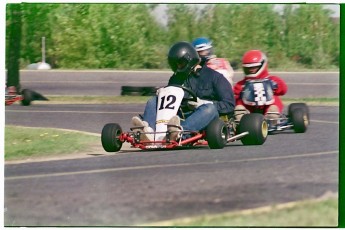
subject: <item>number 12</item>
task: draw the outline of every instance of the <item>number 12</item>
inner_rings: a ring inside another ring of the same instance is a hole
[[[173,105],[176,101],[176,97],[173,95],[168,95],[166,98],[165,96],[161,97],[161,99],[159,109],[159,110],[166,109],[173,109],[171,110],[175,109],[175,106]],[[163,105],[167,102],[169,104],[165,105]]]

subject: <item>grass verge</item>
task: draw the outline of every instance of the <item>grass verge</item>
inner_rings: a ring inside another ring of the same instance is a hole
[[[339,106],[339,98],[282,98],[283,103],[287,105],[287,104],[301,102],[305,103],[310,106]]]
[[[334,197],[323,199],[318,199],[291,203],[248,210],[211,215],[206,215],[190,218],[186,218],[169,221],[155,223],[148,226],[192,227],[192,226],[199,227],[217,227],[221,226],[225,227],[336,227],[338,224],[338,198]]]
[[[142,103],[146,103],[150,96],[47,96],[50,101],[36,101],[33,103],[59,104],[115,104]],[[339,106],[339,98],[286,98],[282,97],[283,103],[288,104],[295,102],[304,102],[309,105],[332,106]]]
[[[28,157],[33,158],[45,157],[57,155],[64,155],[81,152],[86,152],[95,146],[100,143],[100,137],[94,136],[93,135],[79,132],[65,130],[61,130],[49,128],[32,128],[13,126],[9,126],[5,125],[5,160],[20,160],[28,158]]]

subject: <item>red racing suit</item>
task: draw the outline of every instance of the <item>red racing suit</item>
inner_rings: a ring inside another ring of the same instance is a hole
[[[288,88],[284,80],[283,80],[277,76],[272,76],[267,73],[268,74],[264,77],[256,78],[248,78],[246,77],[242,80],[236,83],[234,87],[234,93],[235,97],[236,105],[242,105],[248,110],[251,112],[257,111],[258,109],[263,111],[263,114],[266,114],[268,109],[271,105],[276,105],[278,108],[280,113],[282,113],[283,109],[283,104],[279,96],[285,95],[288,89]],[[245,85],[246,81],[254,80],[258,80],[259,79],[269,79],[275,83],[276,85],[275,89],[273,91],[274,102],[270,105],[260,106],[260,108],[259,108],[255,106],[251,106],[244,103],[241,97],[241,94]]]

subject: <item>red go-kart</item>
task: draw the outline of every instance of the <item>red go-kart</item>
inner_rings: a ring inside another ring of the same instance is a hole
[[[284,130],[291,129],[298,133],[305,133],[310,122],[310,115],[308,106],[304,103],[292,103],[288,105],[287,114],[283,113],[275,112],[269,112],[264,115],[266,120],[268,124],[268,130],[269,134],[279,132]],[[254,113],[264,114],[263,108],[266,106],[272,105],[275,101],[274,96],[274,83],[268,79],[257,79],[255,80],[247,81],[241,94],[242,99],[244,104],[254,107]],[[244,110],[242,110],[243,114],[248,113]],[[273,119],[272,115],[275,117]]]
[[[11,105],[16,102],[18,101],[19,102],[24,106],[29,106],[33,100],[48,100],[47,98],[40,94],[32,90],[28,89],[24,89],[19,93],[17,92],[16,87],[12,86],[5,88],[5,104],[6,106]]]

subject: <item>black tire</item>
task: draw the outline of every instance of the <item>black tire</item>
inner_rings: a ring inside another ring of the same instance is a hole
[[[308,119],[308,122],[310,122],[310,117],[309,108],[306,103],[291,103],[288,108],[288,116],[290,117],[292,116],[292,112],[296,109],[299,108],[303,110],[306,114]]]
[[[142,96],[145,94],[142,92],[132,92],[128,91],[130,92],[124,91],[122,91],[121,94],[123,96]]]
[[[161,87],[143,87],[143,96],[154,96],[156,95],[156,91]]]
[[[206,131],[206,138],[208,142],[209,147],[212,149],[222,149],[226,145],[228,136],[228,130],[226,125],[223,121],[219,119],[215,119],[207,126]]]
[[[122,91],[129,92],[142,92],[144,89],[144,87],[138,86],[122,86],[121,89]]]
[[[33,101],[33,95],[34,97],[33,91],[32,91],[28,89],[23,89],[21,93],[23,98],[21,102],[22,105],[24,106],[28,106],[32,103],[30,102]]]
[[[117,152],[121,149],[122,145],[122,143],[118,138],[122,131],[121,127],[118,124],[114,123],[108,123],[103,127],[101,137],[102,146],[106,152]]]
[[[139,96],[145,95],[144,94],[145,92],[144,87],[132,86],[122,86],[121,89],[121,95]]]
[[[256,113],[250,113],[252,114],[247,114],[243,115],[240,121],[237,134],[239,134],[244,132],[248,132],[250,133],[240,139],[243,144],[246,145],[261,145],[265,142],[268,135],[268,126],[267,122],[262,114]]]
[[[296,134],[297,133],[302,133],[306,132],[309,121],[307,115],[307,114],[303,108],[296,108],[291,112],[291,116],[290,118],[293,124],[293,128]]]

